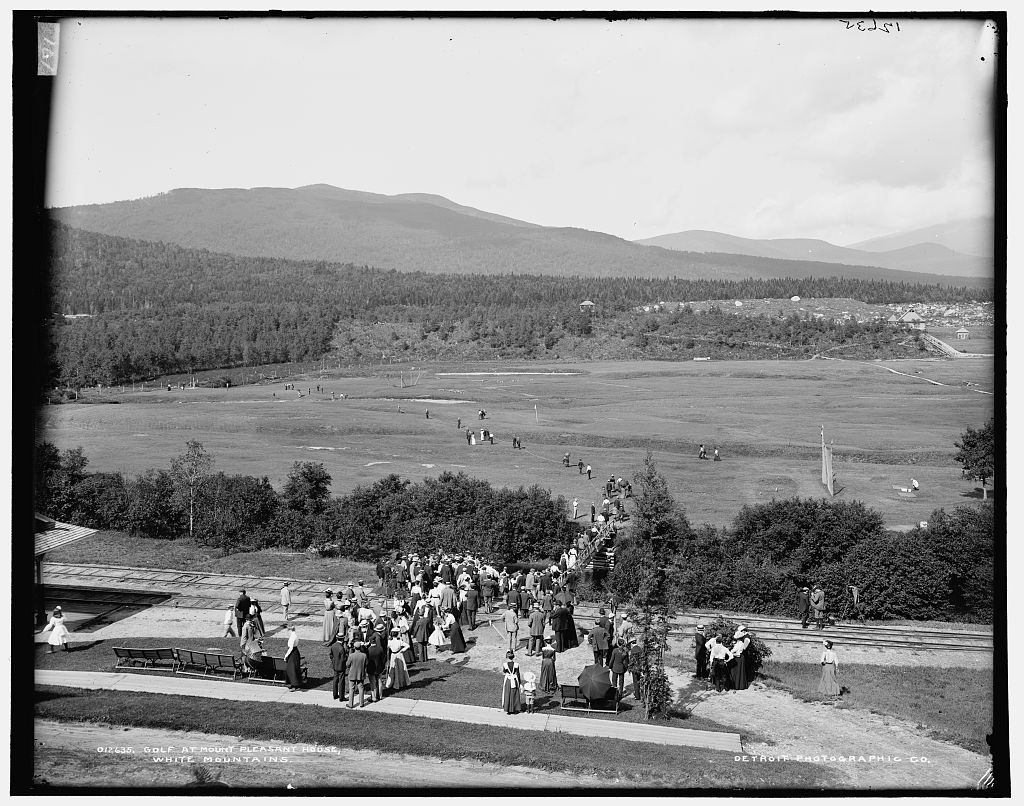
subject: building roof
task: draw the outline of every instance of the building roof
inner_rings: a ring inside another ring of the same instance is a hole
[[[902,315],[899,319],[900,322],[911,322],[923,321],[922,317],[914,311],[911,310]]]
[[[37,557],[42,554],[81,539],[95,534],[98,530],[55,521],[36,514],[36,522],[50,527],[35,533],[35,549],[34,553]]]
[[[593,306],[596,304],[595,303],[589,300],[585,300],[579,304],[582,306]]]
[[[969,332],[967,328],[965,327],[961,327],[955,332],[960,333],[967,333]]]

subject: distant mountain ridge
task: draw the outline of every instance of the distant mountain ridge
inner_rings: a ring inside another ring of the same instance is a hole
[[[681,251],[627,241],[612,235],[575,228],[547,227],[460,205],[444,197],[415,193],[388,195],[349,190],[321,184],[294,188],[211,189],[183,188],[143,199],[50,210],[52,218],[81,230],[146,241],[158,241],[242,256],[328,261],[410,271],[470,274],[526,273],[562,276],[743,279],[750,278],[847,276],[851,278],[963,285],[972,283],[969,275],[953,277],[944,272],[924,273],[878,266],[873,254],[845,250],[871,261],[848,260],[844,266],[823,262],[824,246],[805,250],[796,257],[781,251],[754,257],[724,241],[712,250]],[[735,253],[731,254],[697,254],[702,251]]]
[[[849,245],[849,248],[873,252],[883,252],[889,250],[896,250],[919,244],[937,244],[965,255],[985,257],[993,257],[994,218],[985,216],[958,220],[874,238]]]
[[[639,240],[638,243],[691,252],[720,252],[781,259],[806,260],[857,265],[875,265],[896,270],[925,272],[934,274],[977,277],[991,277],[993,273],[991,257],[957,252],[937,240],[941,227],[937,226],[916,231],[919,236],[932,235],[931,240],[914,240],[915,234],[909,233],[888,236],[863,243],[873,249],[837,246],[821,239],[786,238],[782,239],[749,239],[715,231],[692,230]]]

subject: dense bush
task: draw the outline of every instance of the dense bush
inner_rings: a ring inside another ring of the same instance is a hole
[[[858,585],[867,617],[991,621],[993,614],[994,512],[987,504],[933,512],[927,528],[901,533],[884,532],[881,516],[860,502],[792,498],[742,508],[731,528],[691,527],[684,513],[671,501],[652,465],[636,475],[636,507],[630,531],[620,533],[615,568],[602,585],[628,603],[640,599],[669,609],[698,608],[795,616],[797,588],[821,583],[829,610],[837,614],[849,600],[848,585]],[[264,478],[208,473],[198,484],[194,510],[196,540],[225,552],[281,546],[370,561],[398,550],[470,552],[500,563],[533,563],[558,557],[575,536],[578,526],[567,518],[567,501],[541,488],[493,489],[488,482],[449,472],[415,483],[392,474],[339,498],[330,496],[330,476],[320,463],[295,463],[281,493]],[[44,442],[37,449],[35,472],[35,510],[56,519],[152,537],[174,538],[188,532],[188,506],[172,473],[158,468],[128,481],[120,473],[86,473],[87,460],[80,448],[62,452]]]

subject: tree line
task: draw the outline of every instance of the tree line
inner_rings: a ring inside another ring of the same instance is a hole
[[[295,463],[280,493],[264,478],[214,472],[212,458],[195,441],[165,469],[153,469],[131,480],[118,473],[87,473],[87,459],[81,449],[60,451],[47,442],[38,447],[35,481],[36,510],[61,520],[148,537],[171,539],[191,534],[196,541],[227,553],[279,546],[371,561],[398,550],[470,552],[501,562],[531,562],[558,557],[579,531],[578,523],[568,519],[566,499],[539,487],[495,490],[488,482],[449,472],[415,483],[392,474],[336,498],[330,494],[331,477],[320,462]],[[858,501],[789,498],[742,507],[729,527],[692,526],[650,458],[636,474],[635,522],[617,544],[615,569],[604,583],[624,600],[645,603],[655,639],[658,614],[689,607],[792,616],[798,587],[819,582],[836,610],[848,599],[848,585],[858,585],[867,617],[990,621],[993,613],[994,514],[988,505],[934,511],[926,527],[903,533],[886,531],[881,514]]]
[[[843,345],[858,335],[855,326],[800,318],[781,333],[777,317],[737,317],[718,312],[694,313],[654,326],[660,317],[636,314],[637,306],[658,300],[685,301],[740,298],[845,297],[872,303],[991,300],[992,288],[956,287],[834,277],[725,280],[654,279],[634,277],[593,278],[511,274],[473,276],[385,270],[347,264],[234,256],[84,232],[52,221],[49,254],[41,276],[49,277],[48,384],[79,388],[99,383],[110,385],[210,369],[315,360],[330,352],[343,360],[363,361],[390,358],[588,357],[597,354],[619,357],[685,358],[692,354],[739,358],[786,354],[752,342],[786,342],[799,349],[813,341],[828,348]],[[880,325],[874,348],[889,357],[891,340]],[[583,299],[594,301],[602,315],[595,317],[578,311]]]

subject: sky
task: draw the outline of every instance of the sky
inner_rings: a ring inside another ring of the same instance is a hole
[[[64,206],[138,198],[180,187],[293,187],[317,183],[379,193],[434,192],[466,205],[543,225],[580,227],[634,239],[698,228],[755,238],[814,237],[844,245],[881,235],[993,212],[992,95],[996,71],[994,30],[982,21],[887,19],[900,21],[900,31],[862,31],[837,20],[691,19],[632,20],[388,19],[250,20],[68,19],[62,24],[47,186],[47,205]]]

